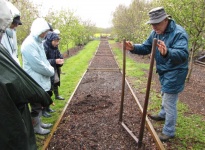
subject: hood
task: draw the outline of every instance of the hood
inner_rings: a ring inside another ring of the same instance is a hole
[[[5,30],[11,23],[13,19],[12,13],[11,12],[8,6],[6,1],[4,0],[0,0],[0,11],[1,9],[0,14],[0,32],[5,31]]]
[[[47,20],[46,22],[44,18],[38,18],[33,21],[30,31],[31,29],[31,35],[35,36],[36,37],[37,37],[42,33],[50,29],[49,24],[48,26]]]
[[[60,40],[60,37],[58,36],[59,35],[53,32],[49,31],[46,36],[46,41],[48,41],[52,42],[54,40]]]
[[[52,42],[54,40],[60,40],[60,37],[58,36],[59,35],[53,32],[49,31],[47,34],[45,40],[44,45],[48,50],[48,48],[51,49],[55,50],[59,48],[57,47],[53,47]]]

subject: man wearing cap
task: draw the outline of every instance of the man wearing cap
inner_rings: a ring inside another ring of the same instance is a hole
[[[7,4],[11,11],[13,16],[13,21],[10,26],[11,27],[7,28],[5,33],[2,38],[1,42],[3,46],[7,49],[13,59],[20,65],[20,63],[18,57],[18,48],[17,44],[16,29],[19,26],[17,25],[22,25],[20,18],[20,12],[9,2],[7,2]]]
[[[161,86],[162,104],[160,112],[156,115],[149,115],[150,118],[156,121],[165,121],[165,123],[161,134],[159,134],[160,141],[166,141],[175,136],[175,128],[177,117],[177,107],[176,109],[178,99],[178,95],[184,88],[186,77],[188,70],[188,55],[189,57],[188,48],[188,36],[186,32],[180,25],[176,24],[174,20],[169,16],[166,13],[163,7],[158,7],[153,9],[149,12],[149,16],[150,20],[146,23],[151,25],[153,29],[150,35],[147,39],[143,44],[136,44],[132,45],[130,42],[126,42],[126,49],[133,53],[137,54],[146,55],[151,53],[152,43],[154,38],[158,38],[158,42],[155,56],[157,73],[159,74],[159,78]]]

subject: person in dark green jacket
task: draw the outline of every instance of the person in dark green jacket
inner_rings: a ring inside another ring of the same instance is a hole
[[[49,95],[25,72],[11,56],[2,44],[0,44],[0,104],[0,150],[37,150],[37,146],[30,113],[28,103],[34,102],[37,103],[41,103],[42,106],[46,107],[50,105],[52,101]],[[0,42],[6,28],[10,25],[13,19],[12,17],[11,11],[7,5],[5,0],[0,0]]]
[[[161,85],[162,101],[162,106],[160,112],[156,115],[149,115],[150,118],[156,121],[161,121],[165,120],[165,123],[162,132],[159,137],[162,141],[166,141],[175,136],[175,128],[177,117],[177,109],[176,107],[178,99],[178,94],[183,91],[188,70],[188,58],[189,54],[188,49],[188,36],[184,28],[177,24],[175,22],[169,15],[167,15],[163,7],[159,7],[152,9],[149,13],[150,21],[146,22],[152,26],[153,30],[146,41],[142,44],[136,44],[132,45],[130,42],[126,42],[126,49],[133,53],[137,54],[146,55],[151,53],[152,43],[155,37],[158,41],[157,47],[155,55],[156,65],[156,70],[158,74]]]

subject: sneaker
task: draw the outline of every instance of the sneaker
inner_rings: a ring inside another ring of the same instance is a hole
[[[170,139],[174,138],[174,136],[169,136],[162,133],[158,135],[160,140],[163,142],[165,142],[169,140]]]
[[[160,117],[157,115],[152,115],[148,114],[148,115],[152,120],[159,121],[165,121],[165,118]]]
[[[60,100],[64,100],[64,98],[60,96],[56,96],[55,99]]]

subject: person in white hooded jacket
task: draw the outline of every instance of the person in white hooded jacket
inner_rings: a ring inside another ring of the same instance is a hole
[[[18,57],[18,48],[17,43],[16,28],[19,26],[17,25],[22,25],[20,18],[20,13],[18,9],[12,4],[10,2],[6,2],[6,3],[8,7],[11,11],[13,17],[13,21],[10,26],[10,27],[6,29],[5,33],[2,37],[2,38],[1,42],[3,46],[7,49],[13,59],[20,65],[20,63]]]
[[[31,28],[31,32],[29,36],[23,41],[21,48],[23,63],[23,69],[41,86],[50,96],[52,95],[50,77],[54,76],[54,69],[47,60],[45,52],[43,47],[42,42],[44,39],[46,34],[49,30],[50,29],[47,22],[42,18],[38,18],[33,21]],[[42,114],[42,108],[41,104],[37,103],[30,103],[31,107],[31,115],[33,123],[34,128],[34,132],[38,134],[48,134],[51,130],[47,129],[44,128],[48,128],[52,126],[52,124],[44,124],[42,123],[40,118]]]

